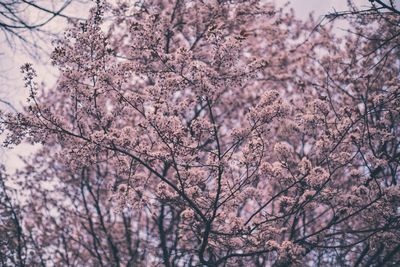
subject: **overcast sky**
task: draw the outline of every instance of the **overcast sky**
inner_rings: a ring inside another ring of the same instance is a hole
[[[291,3],[297,15],[302,18],[306,18],[310,12],[314,12],[316,16],[324,15],[334,10],[340,11],[342,10],[346,10],[347,6],[347,0],[292,0]],[[354,0],[353,2],[359,7],[368,7],[371,3],[367,0]],[[283,3],[287,1],[281,0],[275,0],[276,3]]]

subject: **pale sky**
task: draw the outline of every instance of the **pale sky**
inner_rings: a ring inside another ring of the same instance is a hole
[[[297,15],[302,18],[306,18],[310,12],[314,12],[316,16],[321,16],[333,11],[335,9],[338,11],[346,10],[347,6],[347,0],[292,0],[291,3]],[[367,0],[354,0],[353,2],[359,7],[366,7],[370,6],[370,2]],[[275,3],[284,3],[287,1],[281,0],[275,0]]]

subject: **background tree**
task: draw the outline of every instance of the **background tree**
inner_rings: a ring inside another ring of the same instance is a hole
[[[2,130],[9,130],[5,145],[15,145],[24,140],[44,146],[19,174],[32,202],[24,205],[24,228],[40,250],[42,264],[65,266],[155,266],[159,265],[172,266],[374,266],[396,265],[400,262],[399,225],[400,192],[398,183],[399,147],[399,74],[397,37],[399,16],[377,13],[362,18],[371,26],[357,27],[358,20],[353,22],[358,34],[337,38],[329,29],[321,27],[309,35],[316,22],[298,22],[293,15],[260,1],[144,1],[136,5],[120,3],[115,7],[101,2],[86,22],[69,30],[55,48],[52,58],[61,73],[56,89],[41,92],[35,82],[35,72],[29,63],[24,66],[27,88],[31,91],[29,104],[23,114],[2,114]],[[113,24],[104,27],[103,16],[113,14]]]
[[[64,13],[73,2],[83,3],[85,1],[74,1],[70,0],[64,1],[48,1],[50,0],[40,1],[14,0],[7,0],[0,3],[0,28],[4,41],[7,42],[10,47],[15,47],[15,43],[16,41],[27,49],[30,50],[39,48],[37,43],[40,39],[44,38],[48,41],[49,36],[56,36],[54,31],[45,27],[46,25],[51,23],[53,19],[61,18],[68,20],[78,19]]]
[[[70,0],[64,1],[42,0],[8,0],[0,2],[0,44],[1,48],[0,55],[0,82],[1,86],[0,91],[0,106],[11,111],[21,110],[18,102],[26,98],[15,96],[24,94],[17,90],[23,86],[19,82],[21,78],[17,71],[21,63],[21,57],[26,61],[34,62],[40,66],[49,68],[48,58],[52,49],[51,40],[59,38],[68,24],[77,23],[85,17],[90,6],[92,6],[91,1],[83,0]]]
[[[17,202],[16,204],[15,190],[9,187],[5,183],[10,180],[5,172],[4,166],[0,166],[0,171],[0,241],[0,260],[1,266],[28,266],[35,263],[33,260],[33,251],[30,243],[23,229],[24,225],[23,214]]]

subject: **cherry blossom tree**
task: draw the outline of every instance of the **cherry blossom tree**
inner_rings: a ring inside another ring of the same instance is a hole
[[[24,141],[43,144],[41,148],[17,176],[25,188],[27,203],[23,204],[23,227],[31,254],[38,266],[346,266],[393,266],[400,263],[399,126],[399,16],[394,13],[374,13],[351,20],[356,33],[339,38],[326,26],[313,30],[316,23],[312,18],[306,22],[296,20],[292,11],[285,11],[263,1],[190,1],[148,0],[134,5],[122,2],[115,6],[102,2],[92,11],[87,21],[69,29],[57,44],[52,55],[53,62],[61,72],[56,88],[44,91],[35,82],[35,71],[30,63],[22,67],[30,95],[25,113],[1,114],[2,131],[7,133],[5,145],[12,146]]]

